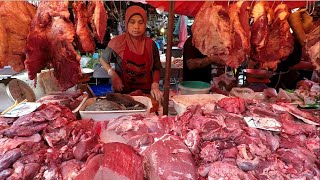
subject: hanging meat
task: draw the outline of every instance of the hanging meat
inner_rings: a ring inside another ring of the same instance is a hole
[[[62,88],[62,91],[74,86],[78,82],[78,78],[80,74],[80,64],[79,62],[80,58],[73,46],[73,42],[75,34],[75,29],[72,23],[69,19],[68,5],[68,1],[63,2],[61,1],[57,2],[49,1],[41,1],[38,7],[36,15],[32,21],[27,41],[26,55],[27,57],[25,63],[30,79],[36,79],[38,73],[46,67],[50,67],[54,68],[54,74]]]
[[[306,36],[307,41],[306,39],[305,47],[304,47],[309,59],[310,59],[313,65],[314,67],[315,65],[315,69],[319,71],[320,69],[320,26],[318,25],[315,29],[308,34]]]
[[[192,32],[193,36],[192,40],[195,47],[203,54],[208,56],[213,55],[228,55],[232,46],[230,30],[231,29],[230,24],[230,18],[228,12],[224,7],[220,5],[216,5],[211,2],[205,2],[197,14],[194,21],[192,28]]]
[[[249,15],[249,11],[250,3],[248,2],[244,2],[240,1],[235,4],[230,5],[229,10],[230,19],[231,27],[231,36],[232,48],[230,52],[229,61],[230,62],[226,62],[226,64],[232,67],[237,67],[245,60],[247,55],[249,55],[250,51],[250,36]]]
[[[209,56],[215,55],[218,56],[223,55],[227,57],[222,59],[226,65],[235,68],[239,66],[245,59],[249,52],[250,48],[249,37],[250,39],[249,14],[249,2],[238,2],[230,6],[228,10],[220,5],[215,5],[214,3],[206,2],[201,8],[195,18],[194,23],[192,27],[193,39],[193,43],[196,48],[203,54]]]
[[[93,53],[95,50],[95,43],[90,31],[88,23],[88,14],[86,4],[83,2],[78,1],[74,2],[72,6],[73,6],[74,20],[75,18],[74,25],[75,23],[77,44],[78,49],[82,52]]]
[[[27,36],[29,32],[29,27],[32,20],[36,12],[36,8],[31,4],[27,2],[17,1],[11,1],[7,2],[1,2],[0,7],[0,69],[9,64],[17,73],[25,69],[24,64],[26,57],[24,51],[26,46],[26,42]]]
[[[251,44],[253,53],[252,56],[254,60],[261,62],[263,62],[263,60],[260,56],[263,54],[263,50],[265,46],[267,37],[270,32],[269,27],[272,21],[271,11],[269,11],[269,7],[267,2],[259,2],[254,5],[252,12],[253,23],[251,26]]]
[[[275,9],[273,15],[273,10],[266,5],[268,4],[261,2],[254,6],[253,14],[254,18],[258,17],[253,25],[252,32],[256,37],[264,37],[259,41],[254,41],[260,38],[252,39],[253,52],[252,56],[255,61],[260,62],[260,68],[265,69],[270,69],[275,70],[280,60],[284,60],[292,53],[293,49],[294,41],[293,37],[291,33],[289,24],[287,20],[289,16],[289,12],[288,7],[284,4],[279,4]],[[262,36],[259,31],[259,26],[261,29],[267,36]],[[261,23],[262,26],[257,25],[256,23]],[[260,17],[256,14],[262,13]],[[266,19],[269,21],[262,21],[262,19]]]
[[[105,9],[103,1],[90,1],[88,5],[88,12],[90,24],[93,31],[96,39],[99,43],[103,43],[103,40],[106,32],[107,22],[107,17],[108,19],[107,13]]]

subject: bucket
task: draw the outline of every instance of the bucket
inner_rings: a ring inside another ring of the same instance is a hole
[[[183,81],[185,82],[181,82],[178,86],[180,90],[180,94],[184,95],[189,94],[208,94],[211,88],[211,85],[208,83],[200,81]]]
[[[27,99],[29,103],[30,102],[34,102],[36,98],[34,93],[30,86],[26,83],[20,80],[16,79],[12,79],[6,86],[4,83],[0,83],[0,112],[2,112],[4,111],[15,103],[16,99],[19,102],[24,101],[22,100]]]

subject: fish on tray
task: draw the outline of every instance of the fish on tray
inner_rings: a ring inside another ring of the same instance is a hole
[[[85,108],[85,111],[104,111],[123,110],[141,110],[146,109],[146,106],[143,104],[139,102],[134,100],[130,95],[126,95],[118,93],[112,93],[108,94],[104,97],[98,97],[96,100],[96,102],[90,105]]]

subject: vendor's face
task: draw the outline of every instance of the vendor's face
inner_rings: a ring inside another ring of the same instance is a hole
[[[135,37],[137,37],[143,35],[145,32],[146,26],[144,21],[140,15],[136,15],[132,16],[129,20],[128,25],[128,30],[129,34]]]

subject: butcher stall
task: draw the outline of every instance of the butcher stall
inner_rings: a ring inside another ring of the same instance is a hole
[[[162,115],[163,102],[159,102],[139,90],[129,94],[109,93],[103,96],[93,97],[81,88],[72,88],[82,82],[78,51],[93,52],[96,45],[94,41],[102,41],[106,26],[107,14],[104,2],[100,1],[80,2],[66,2],[40,1],[35,5],[22,1],[0,2],[0,68],[10,65],[16,73],[26,69],[30,80],[56,86],[45,86],[44,93],[41,97],[36,96],[29,84],[22,80],[5,78],[0,93],[1,97],[7,95],[6,103],[0,98],[1,105],[8,105],[0,114],[0,179],[52,179],[56,180],[71,179],[79,180],[98,179],[128,179],[132,180],[177,179],[189,180],[218,179],[320,179],[320,82],[305,79],[298,82],[295,89],[268,87],[258,90],[244,84],[239,84],[240,74],[245,81],[263,84],[270,78],[279,72],[275,71],[282,58],[289,55],[292,50],[292,40],[301,41],[305,50],[304,57],[309,59],[315,73],[319,71],[319,49],[315,48],[320,41],[315,31],[319,29],[319,24],[308,21],[316,13],[315,2],[306,1],[288,2],[193,2],[169,2],[170,6],[166,9],[168,2],[147,2],[156,6],[162,4],[164,10],[168,10],[172,20],[172,12],[195,16],[194,29],[195,45],[204,55],[219,54],[229,54],[225,62],[226,73],[205,84],[206,91],[202,94],[198,93],[167,92],[167,103],[172,105],[177,114]],[[290,23],[290,17],[296,12],[301,15],[302,29],[296,31],[294,23]],[[165,68],[167,77],[172,64],[170,48],[171,44],[169,40]],[[248,58],[255,64],[253,69],[246,64],[244,73],[239,68]],[[303,7],[308,9],[293,12],[288,9]],[[74,22],[70,22],[70,6],[74,16]],[[213,36],[217,43],[208,43]],[[273,41],[277,42],[277,46],[271,46]],[[291,35],[288,26],[294,31]]]

